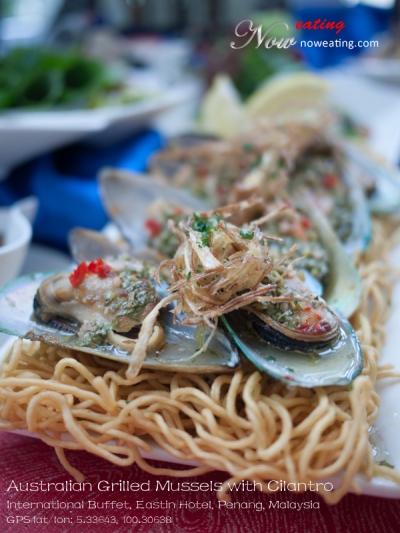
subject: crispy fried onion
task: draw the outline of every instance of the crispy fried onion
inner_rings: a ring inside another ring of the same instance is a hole
[[[256,302],[277,302],[292,301],[293,297],[279,296],[268,294],[278,287],[274,282],[273,271],[280,269],[281,275],[285,275],[287,268],[283,265],[297,249],[296,244],[274,264],[269,255],[267,242],[270,238],[263,234],[257,224],[244,228],[239,228],[223,220],[220,213],[207,212],[194,215],[176,225],[169,221],[169,227],[180,240],[180,244],[173,259],[162,262],[155,274],[155,279],[160,283],[160,270],[166,267],[170,269],[175,282],[166,290],[171,294],[160,301],[144,320],[136,344],[132,353],[131,361],[126,375],[131,380],[136,377],[145,358],[155,323],[160,310],[174,300],[178,302],[172,311],[181,324],[193,326],[207,325],[211,330],[206,341],[194,354],[184,361],[190,360],[206,350],[216,329],[219,316]],[[249,201],[222,208],[221,213],[227,216],[249,207]]]
[[[160,267],[166,266],[170,268],[175,281],[168,289],[168,292],[179,294],[179,303],[174,310],[175,314],[182,312],[187,316],[181,321],[183,324],[196,326],[205,323],[211,328],[215,328],[215,318],[254,302],[269,301],[268,294],[276,288],[272,276],[270,284],[268,278],[272,271],[280,267],[297,249],[296,244],[277,263],[273,263],[268,254],[267,236],[263,234],[257,225],[253,225],[248,229],[241,229],[221,219],[220,214],[208,212],[192,216],[186,221],[181,221],[174,232],[180,239],[181,243],[173,259],[164,262]],[[234,206],[228,206],[220,211],[227,215],[249,206],[248,201]],[[285,301],[286,297],[279,297],[278,301]]]
[[[128,368],[126,374],[126,379],[133,381],[138,374],[145,358],[150,341],[154,333],[154,329],[157,319],[160,310],[168,305],[172,301],[177,299],[177,294],[171,294],[160,301],[144,319],[139,334],[137,341],[133,350]]]
[[[138,340],[139,339],[130,338],[124,335],[117,333],[110,329],[107,333],[107,337],[110,343],[122,349],[126,350],[130,350],[134,348]],[[163,344],[165,340],[165,334],[163,328],[157,321],[154,326],[152,334],[149,340],[147,348],[150,349],[155,349]]]

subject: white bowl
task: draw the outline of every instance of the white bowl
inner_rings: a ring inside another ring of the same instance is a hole
[[[17,277],[22,267],[32,235],[32,228],[26,217],[16,208],[2,208],[0,211],[0,233],[3,238],[3,244],[0,248],[0,287],[2,287]]]

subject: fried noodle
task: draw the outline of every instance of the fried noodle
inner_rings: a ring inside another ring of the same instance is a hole
[[[249,363],[233,373],[218,375],[196,375],[142,369],[131,381],[126,379],[127,366],[83,353],[17,340],[2,366],[0,374],[0,428],[7,430],[29,430],[55,449],[62,464],[77,481],[83,481],[83,475],[70,465],[63,451],[83,449],[121,466],[136,464],[149,473],[181,477],[201,474],[215,469],[224,470],[231,476],[217,496],[228,499],[229,483],[245,479],[261,483],[264,491],[268,492],[268,480],[275,479],[293,483],[315,482],[341,473],[340,482],[332,491],[318,491],[328,503],[335,504],[351,489],[357,490],[354,475],[362,470],[368,480],[375,475],[383,475],[400,483],[400,474],[389,467],[375,465],[367,429],[376,421],[380,399],[374,389],[376,379],[400,377],[389,365],[378,367],[381,349],[385,341],[384,322],[388,319],[395,270],[390,266],[389,254],[399,236],[392,219],[374,219],[374,240],[366,255],[357,259],[364,286],[363,301],[351,321],[361,342],[365,360],[363,372],[349,387],[334,386],[311,389],[289,386],[259,372]],[[152,444],[149,437],[168,453],[184,461],[196,461],[201,465],[187,470],[155,469],[141,457],[140,451],[151,452]]]

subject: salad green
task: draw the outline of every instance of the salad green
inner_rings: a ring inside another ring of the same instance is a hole
[[[72,50],[65,52],[53,51],[42,48],[15,48],[0,60],[0,110],[15,108],[48,109],[54,106],[73,107],[98,107],[106,104],[111,94],[117,92],[119,103],[126,103],[126,95],[122,90],[124,85],[122,75],[114,73],[109,66],[96,60],[84,57],[78,50]],[[131,101],[141,98],[131,94]]]

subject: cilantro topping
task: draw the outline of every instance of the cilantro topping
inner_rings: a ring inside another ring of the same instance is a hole
[[[107,324],[100,322],[95,322],[94,324],[90,324],[86,327],[86,331],[81,334],[80,339],[75,345],[82,347],[87,347],[95,349],[102,345],[106,344],[106,339],[108,331],[112,328],[112,324]]]
[[[259,153],[253,162],[250,167],[252,169],[256,168],[261,165],[262,159],[262,155],[260,154]]]
[[[194,220],[192,224],[192,229],[201,233],[209,231],[208,230],[209,226],[206,220],[207,219],[203,219],[200,217],[195,213],[193,214]]]
[[[156,299],[156,293],[154,288],[148,279],[149,273],[145,268],[140,273],[128,267],[120,273],[121,285],[121,289],[114,291],[108,291],[105,296],[104,305],[108,306],[117,317],[126,315],[135,320],[139,318],[145,306]]]
[[[240,229],[240,236],[244,239],[249,240],[253,239],[254,235],[254,231],[246,229]]]
[[[244,143],[242,146],[243,151],[247,152],[251,152],[253,149],[253,145],[250,143]]]
[[[195,221],[191,224],[192,229],[202,234],[201,237],[201,242],[202,246],[210,247],[210,237],[212,232],[217,228],[212,224],[210,220],[201,218],[195,212],[193,215]]]

